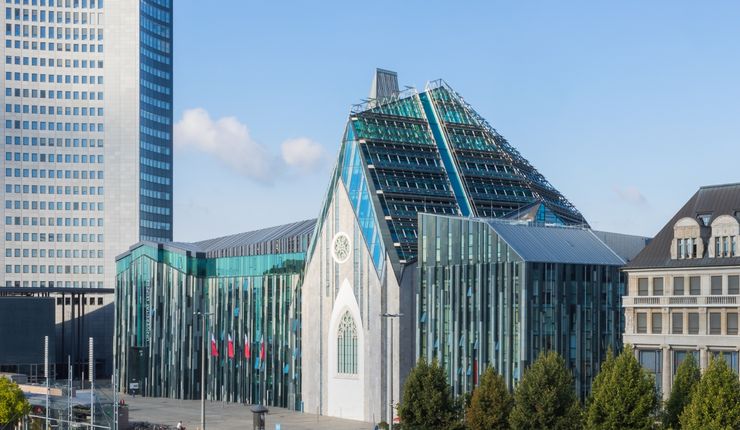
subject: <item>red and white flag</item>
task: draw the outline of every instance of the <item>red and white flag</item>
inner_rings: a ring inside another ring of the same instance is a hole
[[[218,351],[215,337],[212,333],[211,340],[211,356],[216,357],[218,357]]]
[[[244,355],[246,359],[249,359],[251,357],[250,344],[247,334],[245,334],[244,337]]]
[[[265,358],[265,348],[264,335],[261,336],[260,349],[260,360],[262,360],[262,362]]]
[[[234,343],[232,338],[230,334],[228,336],[227,350],[228,358],[234,358]]]

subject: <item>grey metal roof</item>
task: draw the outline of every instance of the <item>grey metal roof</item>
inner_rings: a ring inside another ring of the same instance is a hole
[[[523,260],[531,262],[542,262],[584,264],[615,265],[620,266],[624,265],[625,261],[596,236],[591,230],[583,228],[554,226],[541,226],[522,223],[514,223],[498,220],[485,220],[494,230]]]
[[[648,237],[609,232],[599,231],[594,230],[593,233],[611,249],[627,262],[631,261],[635,256],[639,254],[652,239]]]
[[[125,252],[117,256],[116,260],[121,259],[143,244],[147,244],[156,247],[163,247],[171,251],[206,254],[206,258],[270,253],[278,252],[281,247],[286,252],[291,246],[280,246],[279,241],[306,235],[310,239],[317,219],[310,219],[293,223],[215,238],[191,243],[185,242],[160,242],[142,241],[132,246]],[[277,246],[269,246],[259,252],[248,249],[252,246],[264,243],[273,245],[278,242]]]
[[[701,187],[658,233],[655,237],[625,268],[629,269],[652,268],[664,267],[669,268],[723,266],[740,266],[740,257],[720,258],[707,258],[706,248],[702,258],[682,259],[671,259],[670,248],[673,237],[673,227],[678,220],[687,217],[697,219],[699,214],[711,214],[710,223],[717,217],[723,215],[737,216],[740,211],[740,183]],[[708,227],[703,227],[702,235],[709,235]]]
[[[236,247],[245,246],[291,237],[312,233],[317,219],[310,219],[293,223],[247,232],[196,242],[191,245],[198,247],[203,252],[211,252],[228,249]]]

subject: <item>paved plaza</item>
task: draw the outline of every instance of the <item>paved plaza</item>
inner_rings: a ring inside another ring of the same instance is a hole
[[[129,408],[129,422],[146,422],[174,427],[180,419],[188,430],[197,430],[200,425],[200,400],[180,400],[172,399],[122,396]],[[266,417],[266,430],[274,430],[279,423],[281,430],[299,430],[318,429],[341,430],[372,430],[375,426],[371,423],[320,416],[314,414],[302,413],[285,409],[269,407],[270,411]],[[252,430],[252,415],[248,406],[239,404],[216,402],[206,402],[206,423],[207,429],[216,430]]]

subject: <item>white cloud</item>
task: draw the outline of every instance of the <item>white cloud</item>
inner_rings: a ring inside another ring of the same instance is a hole
[[[648,204],[647,200],[640,190],[635,187],[628,186],[624,188],[615,187],[614,191],[622,200],[628,203],[639,206],[644,206]]]
[[[249,133],[247,126],[234,117],[225,117],[214,120],[204,108],[187,109],[180,120],[174,125],[174,136],[175,146],[179,148],[190,148],[213,155],[225,164],[246,176],[260,182],[269,183],[274,180],[275,172],[274,166],[275,160],[266,148],[253,140]]]
[[[269,148],[259,143],[252,138],[246,125],[233,116],[213,119],[204,108],[195,108],[184,111],[182,118],[174,125],[174,141],[176,149],[191,149],[212,155],[229,167],[249,178],[267,184],[271,183],[285,171],[293,169],[299,173],[311,173],[325,161],[325,152],[322,146],[306,137],[285,140],[280,147],[281,157],[275,156]]]
[[[313,171],[322,165],[325,159],[325,152],[322,146],[308,138],[303,137],[285,140],[282,144],[281,149],[282,160],[289,166],[296,168],[303,172],[308,172]]]

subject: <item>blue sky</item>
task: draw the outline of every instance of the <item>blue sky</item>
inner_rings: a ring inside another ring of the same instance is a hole
[[[202,1],[186,0],[175,4],[175,240],[192,241],[315,217],[319,209],[350,106],[367,96],[375,66],[398,71],[400,84],[421,87],[429,80],[444,78],[580,210],[595,229],[653,236],[701,185],[740,181],[740,2],[625,1],[621,2],[436,2],[429,1],[301,2],[218,0],[218,7],[206,7]]]

